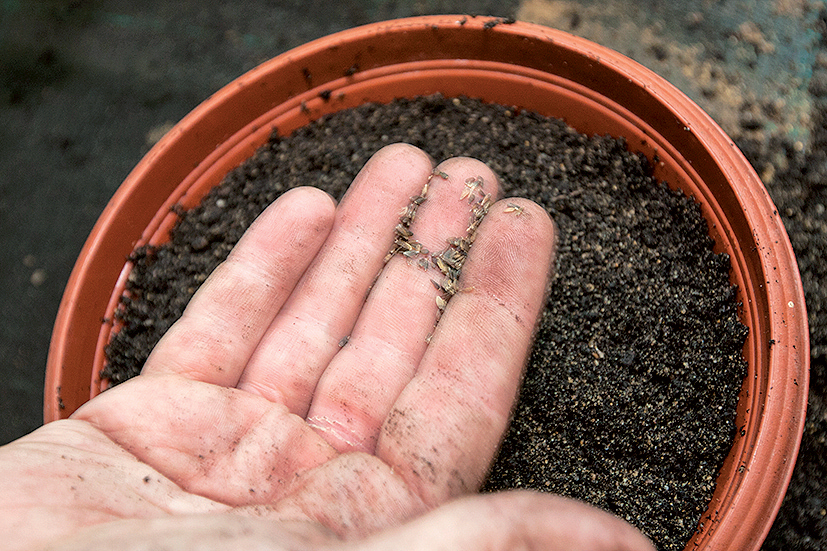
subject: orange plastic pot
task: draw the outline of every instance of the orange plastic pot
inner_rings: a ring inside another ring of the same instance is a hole
[[[104,346],[112,330],[110,321],[131,265],[123,261],[137,244],[164,242],[174,218],[169,212],[173,204],[192,206],[231,169],[242,162],[267,140],[275,126],[283,135],[324,114],[370,102],[387,102],[395,98],[441,93],[447,96],[465,95],[561,118],[580,132],[623,136],[632,150],[644,152],[654,163],[656,176],[699,201],[717,250],[731,255],[731,277],[743,306],[742,321],[751,329],[743,352],[750,366],[738,403],[737,424],[740,429],[718,478],[713,499],[687,549],[757,551],[773,521],[793,470],[805,416],[808,378],[809,342],[803,291],[794,255],[781,221],[763,185],[735,145],[701,109],[663,79],[624,56],[580,38],[540,26],[464,16],[430,16],[372,24],[317,40],[270,60],[217,92],[174,127],[133,170],[106,208],[85,245],[72,273],[57,317],[48,360],[45,394],[45,421],[66,417],[99,391]]]

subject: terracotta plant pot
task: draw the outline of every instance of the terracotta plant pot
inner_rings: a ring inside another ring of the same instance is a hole
[[[85,245],[72,273],[57,317],[48,360],[45,394],[45,421],[66,417],[99,391],[104,346],[113,327],[102,320],[111,318],[131,266],[123,261],[137,244],[164,242],[174,218],[168,211],[173,204],[192,206],[231,169],[241,163],[269,138],[275,126],[284,135],[322,115],[364,103],[440,92],[446,96],[465,95],[561,118],[580,132],[625,137],[631,150],[644,152],[654,163],[656,177],[680,188],[700,202],[718,251],[731,255],[732,278],[743,306],[742,322],[751,329],[743,352],[750,366],[738,403],[737,426],[742,427],[718,478],[713,499],[687,549],[758,549],[773,521],[791,476],[803,427],[807,395],[809,344],[803,291],[794,255],[781,221],[760,180],[734,144],[703,111],[666,81],[622,55],[568,34],[535,25],[461,16],[431,16],[374,24],[339,33],[299,47],[261,65],[216,93],[175,126],[133,170],[106,208]]]

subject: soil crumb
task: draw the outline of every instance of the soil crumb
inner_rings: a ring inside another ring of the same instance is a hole
[[[739,305],[729,279],[729,257],[714,253],[705,221],[695,201],[653,179],[647,159],[628,150],[623,140],[580,134],[559,121],[528,112],[466,98],[430,97],[371,104],[325,117],[285,137],[275,133],[269,143],[231,173],[193,210],[182,213],[167,245],[136,249],[127,291],[117,315],[123,326],[107,348],[108,362],[102,376],[116,384],[138,374],[152,347],[182,312],[191,296],[264,208],[287,189],[311,183],[340,198],[355,175],[375,151],[392,142],[406,142],[422,148],[437,160],[463,155],[481,158],[500,176],[507,196],[525,196],[543,205],[559,225],[560,235],[557,267],[513,420],[483,491],[526,487],[578,498],[615,513],[640,528],[663,550],[682,550],[694,532],[714,490],[714,481],[735,436],[735,409],[746,366],[741,352],[748,331],[738,318]]]

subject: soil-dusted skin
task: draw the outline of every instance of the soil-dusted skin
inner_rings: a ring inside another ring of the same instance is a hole
[[[501,177],[506,194],[524,196],[544,205],[560,227],[558,263],[512,424],[483,491],[520,487],[553,492],[582,499],[618,514],[640,528],[663,550],[681,550],[694,532],[714,490],[714,481],[734,436],[735,407],[746,367],[741,351],[748,331],[738,319],[739,306],[728,278],[729,257],[713,253],[706,223],[693,200],[653,180],[647,160],[626,150],[625,142],[607,137],[585,137],[558,121],[527,112],[463,98],[447,99],[438,96],[361,107],[331,115],[283,138],[275,134],[272,140],[210,192],[201,205],[182,215],[167,246],[136,250],[127,293],[117,317],[125,324],[107,348],[108,362],[103,375],[116,384],[137,374],[153,346],[181,313],[191,295],[230,250],[259,212],[287,188],[315,184],[338,198],[367,159],[384,145],[400,141],[419,146],[438,160],[461,155],[482,159]]]

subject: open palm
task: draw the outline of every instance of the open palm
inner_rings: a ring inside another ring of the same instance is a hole
[[[152,526],[160,530],[172,519],[216,527],[276,520],[301,542],[359,540],[403,524],[455,498],[478,490],[495,453],[511,412],[553,258],[555,228],[543,209],[525,200],[497,201],[497,179],[482,162],[453,158],[434,168],[426,154],[408,145],[392,145],[377,153],[359,174],[339,206],[317,188],[299,188],[286,193],[260,216],[230,255],[199,290],[182,316],[156,347],[139,376],[94,398],[68,420],[52,423],[0,450],[0,494],[4,499],[0,532],[12,534],[11,548],[27,549],[82,533],[105,534],[107,525],[138,538]]]

